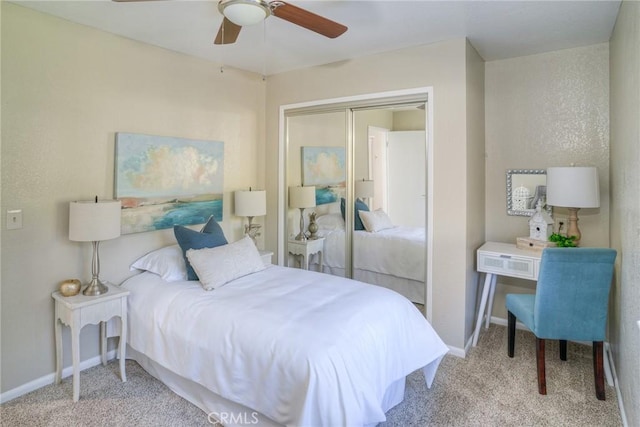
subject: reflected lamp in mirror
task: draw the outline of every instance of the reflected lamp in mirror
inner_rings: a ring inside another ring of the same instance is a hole
[[[507,215],[532,216],[536,211],[536,207],[540,203],[543,209],[551,216],[552,211],[551,207],[546,201],[546,171],[543,169],[509,169],[506,174],[506,195]]]
[[[69,241],[92,242],[93,249],[92,264],[92,278],[82,293],[88,296],[96,296],[108,292],[108,288],[99,278],[100,263],[99,256],[99,245],[101,241],[113,239],[119,237],[121,233],[121,202],[117,200],[108,200],[98,201],[97,195],[94,201],[75,201],[70,203],[69,214]]]
[[[297,187],[289,187],[289,206],[292,208],[300,208],[300,221],[299,232],[295,239],[303,241],[308,240],[304,230],[304,209],[314,207],[316,206],[316,195],[315,186],[301,186]]]
[[[248,217],[248,223],[245,227],[245,234],[249,236],[256,245],[256,239],[260,234],[260,224],[255,224],[252,222],[254,217],[266,215],[266,190],[252,190],[251,188],[247,191],[245,190],[235,191],[234,195],[235,213],[238,216]]]
[[[363,179],[355,182],[355,196],[361,200],[373,198],[374,194],[374,180],[367,180]]]
[[[557,207],[564,207],[568,208],[569,212],[567,236],[575,236],[574,242],[578,245],[581,238],[581,233],[578,227],[578,212],[580,208],[597,208],[600,206],[599,199],[599,190],[598,173],[596,167],[551,167],[547,169],[547,201],[549,205]]]

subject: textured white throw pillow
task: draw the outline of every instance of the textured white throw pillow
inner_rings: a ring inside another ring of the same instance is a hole
[[[181,248],[176,244],[155,250],[141,257],[131,265],[130,270],[138,269],[151,272],[161,276],[164,280],[169,282],[183,280],[187,280],[187,275],[185,263]]]
[[[231,281],[236,279],[262,270],[266,268],[257,248],[250,237],[246,236],[244,238],[235,242],[213,248],[195,249],[190,249],[185,252],[190,263],[197,275],[201,284],[205,290],[212,290],[222,286]]]
[[[359,211],[359,215],[365,228],[369,232],[375,232],[395,227],[388,215],[381,209],[369,212],[362,210]]]

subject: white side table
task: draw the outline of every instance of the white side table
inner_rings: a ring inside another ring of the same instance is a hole
[[[319,255],[319,260],[320,272],[322,270],[324,243],[325,238],[321,237],[313,240],[308,240],[302,241],[293,239],[288,241],[288,252],[295,257],[302,257],[301,264],[301,268],[308,270],[309,268],[309,260],[312,255],[318,253]]]
[[[64,297],[59,292],[55,292],[51,295],[55,301],[55,315],[56,367],[56,383],[61,383],[63,356],[62,333],[62,324],[69,325],[71,332],[73,371],[73,401],[79,401],[80,346],[79,339],[82,327],[88,324],[100,324],[100,342],[102,363],[106,366],[106,345],[105,322],[113,317],[120,317],[120,337],[118,346],[121,380],[126,382],[125,361],[125,356],[127,325],[127,297],[130,292],[112,284],[106,283],[109,289],[107,293],[97,296],[85,296],[81,293],[70,297]]]

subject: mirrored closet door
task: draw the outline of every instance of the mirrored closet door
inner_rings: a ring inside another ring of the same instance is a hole
[[[385,99],[349,104],[310,107],[288,110],[284,117],[285,171],[284,200],[285,256],[283,264],[351,278],[393,289],[415,302],[424,304],[426,292],[427,144],[425,98],[415,99]]]

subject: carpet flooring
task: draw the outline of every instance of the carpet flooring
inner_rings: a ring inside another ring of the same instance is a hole
[[[477,347],[473,348],[464,359],[446,355],[441,364],[432,388],[426,388],[421,370],[414,372],[408,378],[404,401],[387,413],[387,421],[380,426],[622,426],[614,387],[606,387],[606,401],[598,401],[595,395],[590,347],[569,342],[567,362],[561,362],[558,357],[557,343],[547,342],[547,396],[537,394],[534,340],[532,333],[517,330],[515,358],[511,359],[507,356],[507,332],[504,326],[492,325],[488,330],[483,330]],[[81,396],[78,402],[72,403],[72,377],[66,377],[60,385],[52,384],[15,399],[0,406],[0,426],[212,426],[205,413],[178,396],[148,374],[135,362],[127,361],[127,383],[122,383],[119,378],[119,366],[115,360],[105,366],[97,366],[81,372]]]

